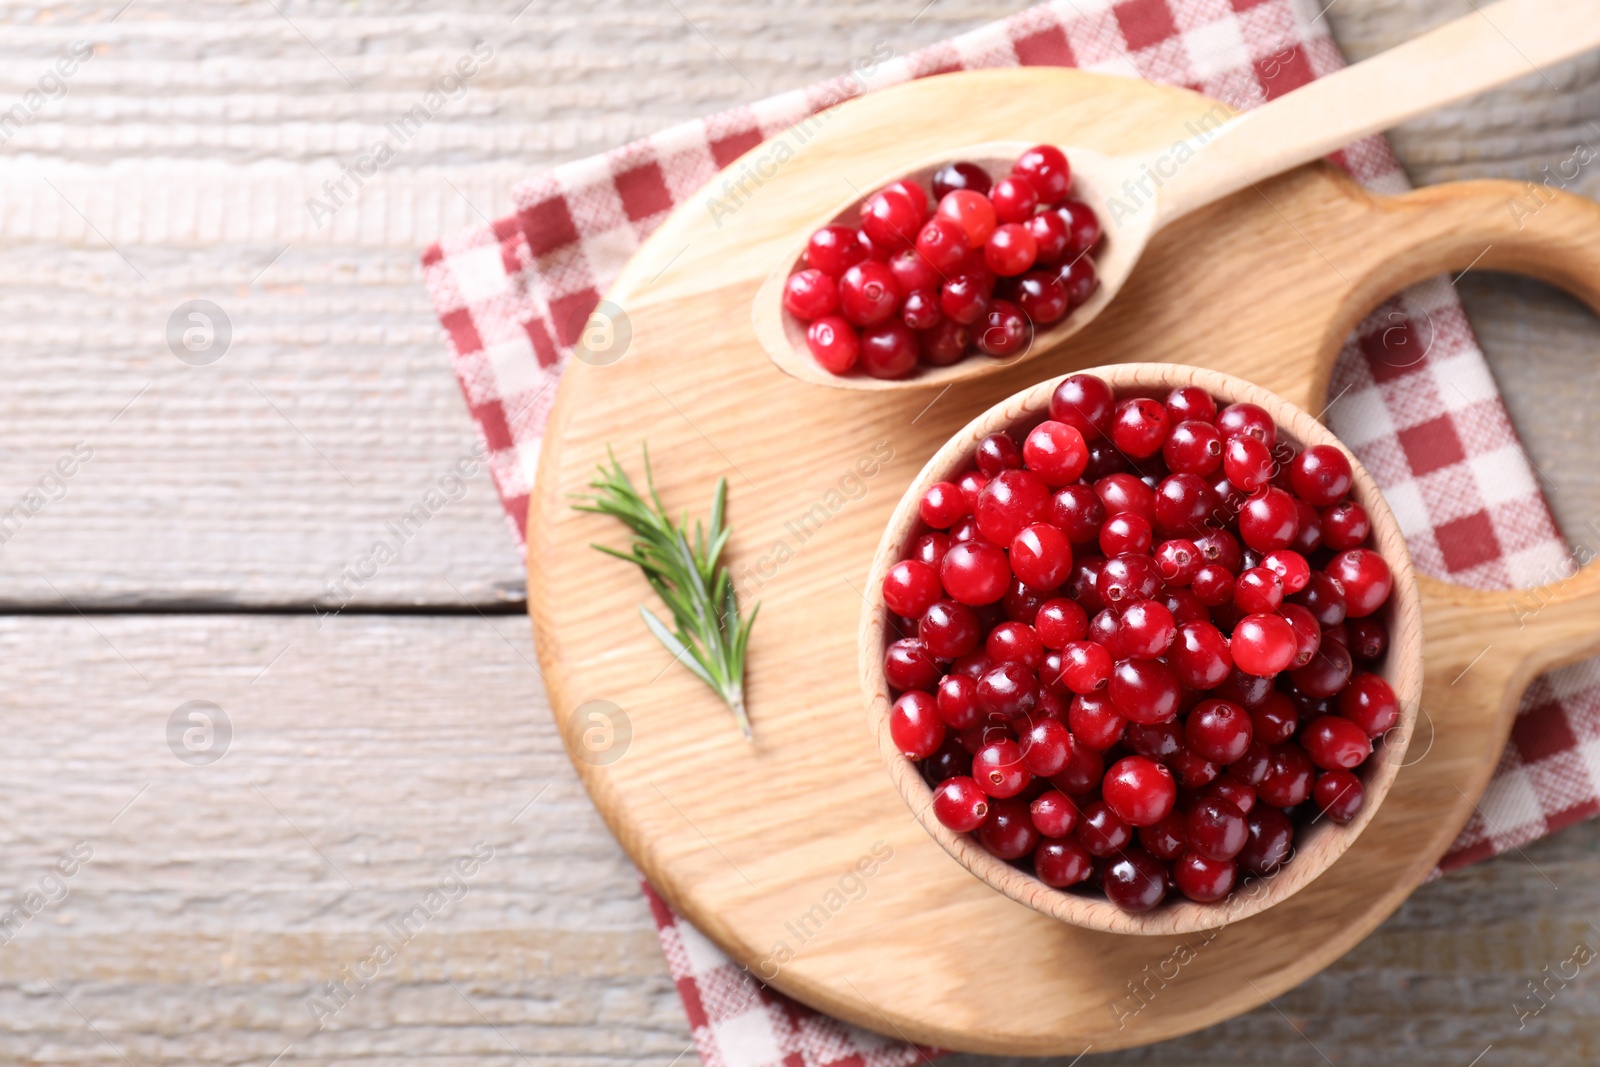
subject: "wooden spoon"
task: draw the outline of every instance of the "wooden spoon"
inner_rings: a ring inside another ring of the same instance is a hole
[[[1152,235],[1173,220],[1240,190],[1416,116],[1600,46],[1600,17],[1591,0],[1500,0],[1380,55],[1313,82],[1257,109],[1197,131],[1195,137],[1133,156],[1107,156],[1081,147],[1063,146],[1073,171],[1074,196],[1091,204],[1101,217],[1105,237],[1093,255],[1100,285],[1094,295],[1060,322],[1038,331],[1025,351],[1003,360],[975,353],[946,368],[920,365],[907,379],[881,380],[856,372],[839,377],[819,366],[806,345],[805,324],[782,307],[783,282],[800,266],[809,234],[830,222],[856,223],[862,195],[812,223],[773,269],[757,293],[752,314],[756,335],[774,363],[793,377],[838,388],[881,390],[943,385],[1008,367],[1051,347],[1085,327],[1121,290]],[[872,184],[867,193],[908,175],[924,183],[944,163],[970,159],[1001,175],[1029,143],[993,142],[958,147]]]

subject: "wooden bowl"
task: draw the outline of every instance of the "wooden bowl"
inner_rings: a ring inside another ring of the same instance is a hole
[[[1354,474],[1351,496],[1367,510],[1372,528],[1371,543],[1393,569],[1393,592],[1383,611],[1391,642],[1379,673],[1392,685],[1401,706],[1401,719],[1385,736],[1360,771],[1365,791],[1364,807],[1352,822],[1341,826],[1324,819],[1298,828],[1292,858],[1270,876],[1245,879],[1225,901],[1205,905],[1172,896],[1150,912],[1129,914],[1092,891],[1049,887],[1027,871],[989,853],[971,835],[954,833],[931,813],[932,792],[915,765],[898,751],[889,733],[890,694],[881,665],[892,631],[881,593],[884,576],[921,529],[917,506],[926,488],[970,468],[977,443],[992,431],[1011,430],[1020,438],[1047,415],[1049,400],[1061,377],[1046,381],[1003,400],[967,425],[934,454],[901,499],[875,552],[860,629],[861,682],[879,752],[898,791],[929,834],[956,860],[989,885],[1014,900],[1073,925],[1109,932],[1149,935],[1181,934],[1216,928],[1263,911],[1305,887],[1339,858],[1373,818],[1399,771],[1417,711],[1423,678],[1421,604],[1413,567],[1397,522],[1371,476],[1325,427],[1295,405],[1238,377],[1191,366],[1135,363],[1090,369],[1119,395],[1162,395],[1181,384],[1199,386],[1223,403],[1249,401],[1272,413],[1281,435],[1302,448],[1325,443],[1345,450]]]

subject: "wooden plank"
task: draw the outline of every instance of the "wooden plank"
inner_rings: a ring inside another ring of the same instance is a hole
[[[522,1063],[507,1038],[534,1064],[668,1066],[688,1044],[687,1028],[629,865],[582,794],[544,707],[519,619],[341,617],[318,632],[313,620],[255,616],[130,616],[84,619],[0,617],[7,741],[0,749],[0,899],[11,909],[79,839],[92,842],[95,857],[67,882],[68,897],[36,914],[0,951],[0,1061],[124,1065],[63,999],[63,993],[135,1064],[266,1063],[292,1043],[281,1065],[404,1061],[453,1066]],[[1530,1007],[1525,982],[1566,960],[1579,940],[1600,949],[1589,921],[1600,912],[1600,826],[1591,823],[1427,885],[1352,954],[1282,998],[1271,1006],[1186,1038],[1089,1062],[1165,1064],[1323,1064],[1318,1049],[1340,1065],[1412,1063],[1463,1067],[1493,1042],[1485,1063],[1586,1064],[1600,1052],[1600,989],[1586,969],[1520,1030],[1514,1006]],[[497,849],[469,889],[319,1033],[305,1000],[345,965],[367,958],[386,918],[414,904],[451,861],[481,836]],[[230,752],[212,766],[186,766],[166,746],[168,715],[188,699],[209,699],[226,710],[236,731]],[[970,1067],[1040,1063],[961,1056],[943,1062]],[[448,984],[458,985],[493,1029]]]

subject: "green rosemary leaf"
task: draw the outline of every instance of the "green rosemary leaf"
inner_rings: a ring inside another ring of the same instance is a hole
[[[672,614],[672,628],[642,604],[639,610],[647,629],[670,652],[730,706],[746,738],[752,737],[744,702],[743,681],[749,637],[760,604],[753,607],[747,619],[740,616],[735,587],[721,557],[732,531],[726,524],[727,480],[718,479],[708,520],[694,523],[691,536],[687,512],[674,524],[655,486],[647,446],[643,451],[646,496],[641,494],[608,446],[609,467],[602,463],[590,484],[591,494],[575,494],[574,509],[611,516],[628,527],[633,536],[628,552],[594,543],[595,550],[638,566],[650,586]]]

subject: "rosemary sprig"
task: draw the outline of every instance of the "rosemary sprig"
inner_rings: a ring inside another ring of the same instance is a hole
[[[609,448],[610,469],[602,464],[590,484],[593,494],[575,494],[577,510],[609,515],[626,524],[634,535],[630,553],[593,543],[595,549],[638,566],[658,596],[672,612],[674,628],[670,628],[642,604],[638,607],[646,627],[668,650],[730,706],[747,741],[753,734],[745,705],[743,686],[746,649],[759,604],[741,621],[734,587],[726,567],[718,562],[731,532],[724,522],[727,491],[726,478],[717,482],[708,527],[696,520],[691,542],[686,511],[679,524],[673,524],[654,486],[647,446],[643,456],[649,499],[640,494]]]

